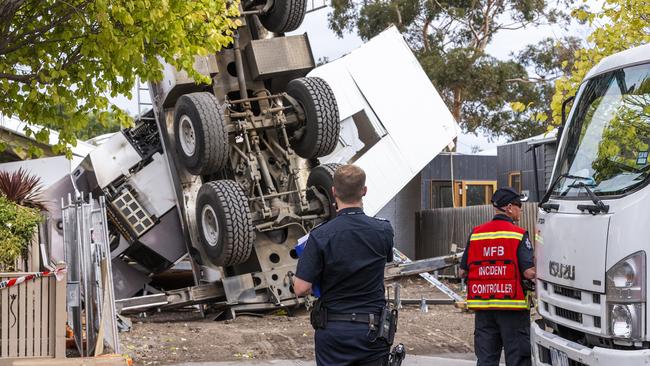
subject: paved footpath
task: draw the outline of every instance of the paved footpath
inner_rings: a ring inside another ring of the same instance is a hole
[[[315,361],[286,360],[274,360],[272,361],[248,361],[226,362],[189,363],[176,364],[175,366],[315,366]],[[471,366],[476,365],[476,361],[457,359],[438,357],[407,355],[407,357],[403,363],[404,366]]]

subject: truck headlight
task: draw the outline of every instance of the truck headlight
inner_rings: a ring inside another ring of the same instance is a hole
[[[609,325],[609,334],[617,338],[637,340],[643,338],[644,322],[643,310],[646,299],[646,256],[644,251],[639,251],[623,259],[609,269],[606,274],[606,297],[608,309]]]
[[[609,269],[606,274],[606,296],[608,302],[623,302],[627,303],[640,302],[645,302],[646,255],[644,251],[639,251],[623,259]]]
[[[641,304],[611,304],[608,305],[610,317],[609,328],[609,333],[616,338],[635,339],[640,339],[642,335],[641,333],[643,320],[642,313],[643,308]]]

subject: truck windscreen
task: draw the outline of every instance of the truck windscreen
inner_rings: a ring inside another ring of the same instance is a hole
[[[608,72],[595,77],[582,84],[578,93],[572,116],[567,126],[554,176],[559,177],[564,175],[553,188],[552,196],[557,197],[581,197],[587,194],[576,180],[568,177],[586,177],[580,180],[598,196],[608,196],[624,194],[644,184],[650,174],[650,64],[644,64]]]

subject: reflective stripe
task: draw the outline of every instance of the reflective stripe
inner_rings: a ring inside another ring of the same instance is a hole
[[[473,233],[470,238],[471,241],[481,240],[498,239],[515,239],[520,240],[523,238],[523,234],[515,232],[507,231],[499,231],[495,232]]]
[[[500,300],[495,299],[491,300],[467,300],[467,304],[469,308],[519,308],[524,309],[528,308],[528,302],[525,300]]]

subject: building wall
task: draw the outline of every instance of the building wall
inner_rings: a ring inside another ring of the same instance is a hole
[[[453,179],[456,181],[462,180],[485,181],[492,181],[497,180],[497,156],[483,155],[473,155],[453,154]],[[432,160],[422,171],[421,188],[422,194],[421,205],[422,209],[428,209],[431,201],[430,193],[430,187],[431,181],[451,181],[452,154],[448,153],[442,153]]]
[[[509,186],[508,178],[511,172],[521,172],[522,187],[522,191],[527,191],[531,200],[537,202],[544,196],[545,189],[549,182],[555,155],[555,142],[539,145],[536,150],[539,192],[535,193],[535,176],[532,150],[528,151],[530,147],[527,140],[510,144],[497,147],[497,183],[498,187]]]
[[[410,258],[414,258],[415,252],[415,216],[416,212],[421,210],[420,203],[421,193],[420,189],[421,175],[419,174],[414,178],[385,206],[380,210],[376,217],[384,218],[390,221],[393,227],[395,233],[394,242],[396,247]]]
[[[496,180],[496,172],[497,156],[483,155],[475,155],[453,154],[453,171],[455,180]],[[441,153],[428,164],[421,172],[423,180],[451,180],[451,172],[452,154],[448,153]]]

